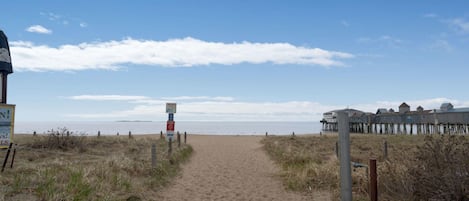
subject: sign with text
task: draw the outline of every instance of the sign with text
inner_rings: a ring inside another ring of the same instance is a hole
[[[15,105],[1,104],[0,105],[0,148],[8,148],[9,145],[14,134],[14,119]]]
[[[176,103],[166,103],[166,113],[176,113]]]

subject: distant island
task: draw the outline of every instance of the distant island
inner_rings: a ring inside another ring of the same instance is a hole
[[[145,120],[119,120],[117,121],[115,122],[151,122],[153,121]]]

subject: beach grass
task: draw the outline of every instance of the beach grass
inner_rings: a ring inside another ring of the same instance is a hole
[[[463,187],[469,185],[469,136],[456,136],[390,135],[352,134],[350,138],[351,142],[351,162],[362,165],[368,165],[370,158],[377,159],[378,169],[378,193],[381,200],[420,200],[437,199],[450,200],[469,199],[469,189]],[[339,160],[336,156],[335,148],[338,138],[337,134],[326,134],[328,135],[290,136],[268,136],[262,142],[267,153],[274,161],[282,167],[281,176],[286,187],[290,190],[313,194],[318,191],[328,191],[335,200],[339,200],[340,194]],[[354,200],[369,200],[368,171],[367,167],[352,167],[352,189]],[[384,157],[384,141],[388,143],[388,157]],[[453,196],[445,197],[432,192],[447,192]],[[422,184],[436,184],[430,187]],[[457,173],[447,173],[456,170],[460,171]],[[434,164],[446,164],[438,167]],[[451,184],[456,184],[456,191]]]
[[[178,148],[177,143],[173,143],[173,154],[168,158],[167,151],[168,144],[164,139],[160,139],[159,135],[133,135],[130,139],[128,135],[116,136],[98,136],[62,135],[57,136],[45,135],[14,135],[14,142],[18,144],[13,168],[9,168],[11,156],[8,165],[4,172],[0,174],[0,200],[131,200],[146,200],[168,184],[180,171],[180,164],[188,160],[192,152],[192,146],[183,144]],[[156,143],[157,153],[157,165],[153,169],[151,162],[151,145]],[[3,159],[6,152],[1,152]]]

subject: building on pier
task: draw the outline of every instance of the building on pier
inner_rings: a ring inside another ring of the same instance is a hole
[[[398,113],[391,109],[388,110],[383,108],[378,109],[375,114],[353,109],[336,110],[324,113],[321,121],[323,131],[337,131],[337,113],[340,111],[344,111],[348,114],[350,123],[350,131],[358,133],[398,134],[457,134],[465,134],[469,132],[469,108],[454,108],[451,103],[443,103],[439,109],[427,110],[420,106],[414,111],[412,111],[409,105],[403,102],[399,107]]]

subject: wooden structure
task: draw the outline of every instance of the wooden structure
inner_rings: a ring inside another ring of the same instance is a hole
[[[409,106],[403,102],[399,108],[399,112],[389,111],[385,109],[379,109],[376,114],[361,112],[349,113],[350,123],[350,132],[359,133],[393,134],[465,134],[469,133],[469,108],[453,108],[452,103],[443,103],[439,109],[429,110],[425,110],[419,106],[416,111],[411,111]],[[323,125],[323,131],[337,131],[337,123],[334,119],[332,113],[340,110],[336,110],[324,114],[324,118],[320,121]],[[349,111],[353,109],[345,109]]]

